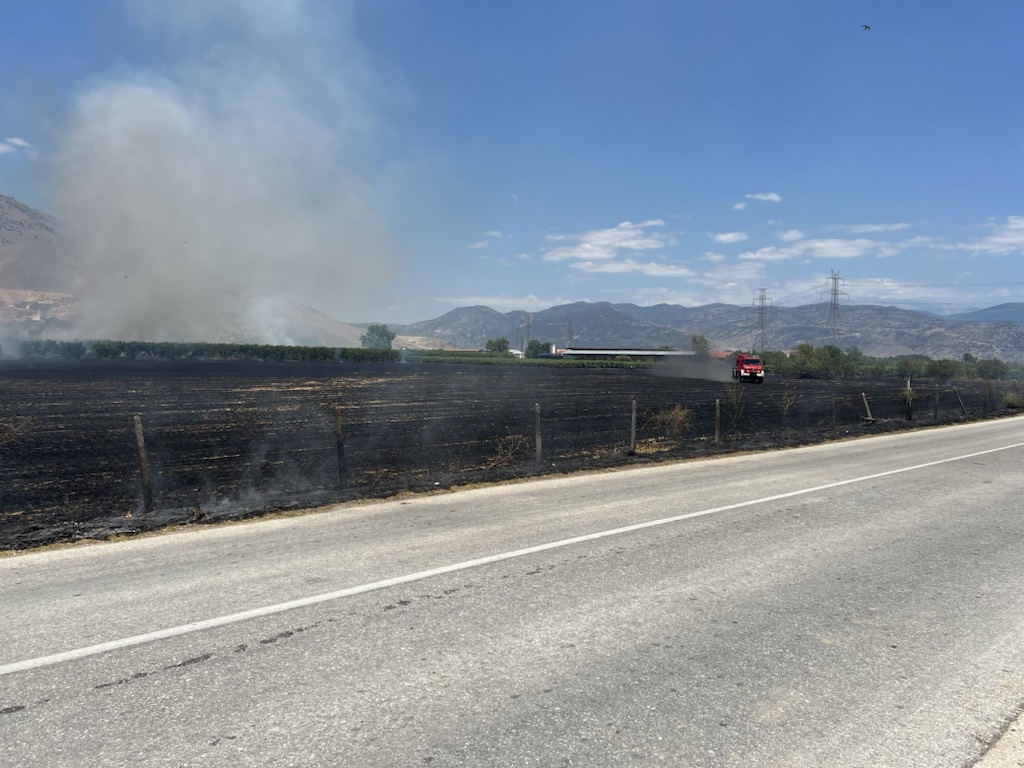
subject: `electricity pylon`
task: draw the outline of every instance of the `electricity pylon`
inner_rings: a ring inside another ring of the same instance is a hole
[[[840,296],[846,296],[848,299],[848,293],[839,291],[840,281],[844,282],[837,271],[832,270],[830,278],[828,278],[831,283],[830,296],[830,305],[829,324],[833,346],[838,346],[838,340],[841,329],[840,310],[839,312],[840,300]]]
[[[759,297],[754,300],[754,305],[757,310],[758,320],[758,325],[757,340],[755,344],[755,351],[762,354],[767,350],[768,346],[767,321],[768,309],[771,305],[771,299],[766,297],[766,289],[761,288],[759,292]]]

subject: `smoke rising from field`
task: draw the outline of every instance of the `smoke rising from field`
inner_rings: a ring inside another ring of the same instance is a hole
[[[699,379],[720,382],[732,382],[731,368],[729,362],[722,360],[703,360],[682,358],[668,362],[653,368],[654,374],[678,378]]]
[[[375,87],[336,3],[314,5],[300,0],[144,0],[125,4],[126,13],[177,54],[175,66],[159,71],[125,68],[81,90],[55,156],[53,181],[58,212],[80,250],[83,271],[75,291],[82,301],[81,337],[143,340],[216,340],[245,338],[244,326],[258,329],[258,341],[288,343],[280,309],[301,300],[350,321],[369,311],[395,268],[396,257],[385,221],[387,175],[376,169],[378,123],[371,97]],[[327,9],[333,14],[330,40],[325,33]]]

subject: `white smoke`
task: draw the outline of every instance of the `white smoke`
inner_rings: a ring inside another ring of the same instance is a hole
[[[54,182],[58,211],[79,248],[84,270],[76,292],[82,300],[82,337],[145,340],[208,340],[245,337],[244,326],[258,325],[262,341],[281,341],[280,308],[295,300],[355,316],[371,311],[397,263],[385,222],[387,194],[379,164],[372,78],[363,64],[343,12],[322,18],[326,4],[287,0],[146,0],[129,5],[136,21],[158,34],[179,56],[173,67],[159,72],[127,69],[95,82],[80,93],[55,157]]]

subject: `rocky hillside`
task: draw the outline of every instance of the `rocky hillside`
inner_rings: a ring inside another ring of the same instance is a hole
[[[70,245],[60,234],[56,220],[51,216],[31,208],[10,197],[0,195],[0,289],[16,289],[48,293],[71,291],[76,270]]]

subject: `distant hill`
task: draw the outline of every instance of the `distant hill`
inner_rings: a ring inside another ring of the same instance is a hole
[[[56,219],[21,203],[13,198],[0,194],[0,289],[17,289],[41,292],[68,292],[72,289],[77,270],[70,243],[61,236]]]
[[[514,348],[524,346],[528,337],[562,346],[625,347],[689,349],[691,334],[702,334],[718,349],[751,349],[759,347],[759,318],[754,308],[715,304],[691,308],[666,304],[644,307],[633,304],[592,303],[578,302],[531,313],[519,311],[503,313],[481,306],[458,308],[435,319],[412,324],[391,326],[397,333],[438,338],[457,347],[481,348],[488,339],[506,337]],[[982,322],[940,317],[930,313],[871,305],[843,305],[839,312],[840,329],[834,341],[843,349],[856,348],[869,356],[886,357],[907,354],[923,354],[936,359],[961,359],[966,352],[983,359],[995,357],[1010,362],[1024,362],[1024,316],[1014,321]],[[833,343],[829,303],[790,308],[774,307],[766,314],[767,348],[790,350],[803,343],[819,346]],[[998,317],[1014,317],[1006,312]]]
[[[668,304],[641,307],[631,303],[576,302],[532,313],[521,311],[501,313],[483,305],[459,308],[434,319],[406,325],[389,324],[397,335],[395,345],[413,348],[483,348],[488,339],[506,337],[514,348],[523,348],[531,338],[560,345],[689,349],[691,334],[702,334],[718,349],[760,349],[758,313],[754,307],[713,304],[691,308]],[[0,194],[0,341],[5,337],[73,338],[77,303],[74,291],[78,271],[73,246],[61,234],[57,219]],[[871,305],[845,305],[840,308],[840,329],[834,341],[844,349],[856,347],[869,356],[887,357],[904,354],[923,354],[933,358],[961,359],[966,352],[980,358],[998,358],[1010,362],[1024,362],[1024,303],[1015,302],[952,316]],[[204,341],[258,342],[334,346],[357,346],[365,325],[344,323],[305,305],[281,305],[280,313],[258,328],[249,320],[235,316],[225,317],[221,327],[211,327]],[[771,307],[766,317],[767,348],[790,350],[803,343],[819,346],[833,342],[829,304],[817,304],[791,308]]]
[[[969,322],[981,322],[985,323],[1008,322],[1024,326],[1024,303],[1006,303],[974,311],[945,316],[945,319]]]
[[[58,332],[74,312],[75,302],[71,292],[77,271],[70,244],[61,236],[57,219],[23,204],[11,197],[0,195],[0,329],[18,330],[32,328],[39,333]]]

